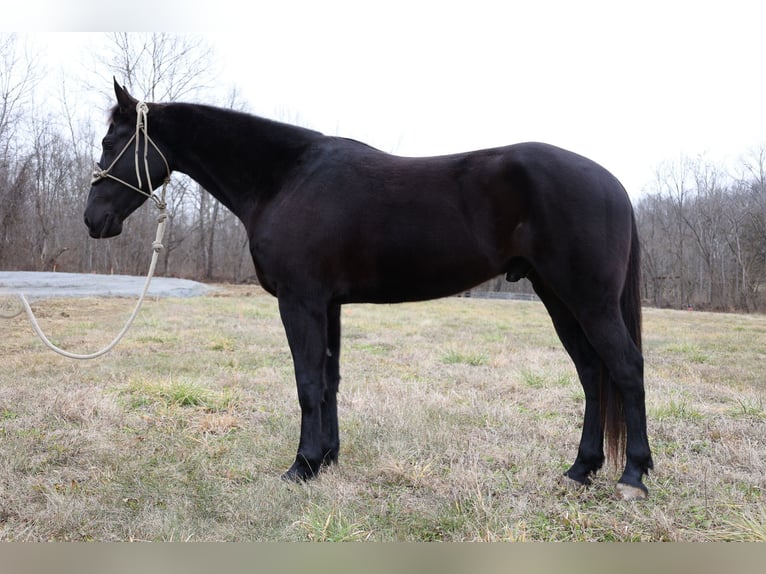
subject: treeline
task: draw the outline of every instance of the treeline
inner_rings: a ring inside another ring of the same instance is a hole
[[[702,158],[692,159],[685,158],[659,167],[653,191],[640,198],[636,208],[643,249],[643,294],[646,301],[655,306],[719,310],[766,311],[766,145],[749,152],[728,171]]]
[[[108,240],[89,239],[82,217],[94,159],[98,157],[105,116],[112,100],[111,75],[123,79],[131,92],[150,101],[193,99],[215,103],[220,91],[205,90],[214,83],[211,51],[193,38],[161,34],[105,34],[93,75],[99,78],[99,87],[80,86],[63,89],[53,110],[47,98],[44,105],[36,98],[46,71],[17,36],[0,34],[0,269],[129,274],[144,274],[147,268],[157,221],[151,201],[127,220],[122,236]],[[655,181],[635,204],[643,251],[643,293],[646,304],[665,307],[749,311],[766,311],[766,146],[747,152],[738,165],[725,169],[701,158],[677,160],[658,167]],[[157,274],[213,281],[250,281],[255,276],[242,223],[191,180],[175,173],[168,191],[168,226]],[[484,289],[532,291],[528,283],[508,284],[500,277],[486,284]],[[82,105],[84,92],[98,96],[99,103]],[[235,91],[220,104],[239,108]]]

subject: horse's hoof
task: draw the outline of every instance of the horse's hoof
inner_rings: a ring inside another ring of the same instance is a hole
[[[588,474],[576,473],[570,469],[562,475],[567,480],[563,481],[569,484],[569,486],[580,487],[586,487],[592,485],[592,481]]]
[[[570,493],[583,493],[591,484],[590,478],[583,481],[573,478],[566,474],[564,474],[559,477],[558,483],[564,490]]]
[[[291,468],[281,475],[281,480],[286,482],[297,483],[304,483],[314,477],[314,474],[304,468],[300,465],[294,465]]]
[[[316,477],[321,466],[320,462],[313,465],[308,463],[300,456],[293,464],[281,477],[282,480],[287,482],[302,483],[306,482]],[[315,472],[314,468],[318,469]]]
[[[617,495],[620,499],[625,501],[640,500],[646,499],[648,496],[648,491],[638,487],[623,483],[618,482],[616,485],[616,491]]]
[[[285,482],[292,483],[303,483],[307,481],[307,478],[295,472],[287,471],[280,476],[280,479]]]

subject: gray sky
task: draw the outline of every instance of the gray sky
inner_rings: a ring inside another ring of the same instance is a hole
[[[763,35],[766,4],[749,0],[697,1],[647,0],[642,2],[538,0],[440,2],[388,1],[259,2],[135,1],[105,10],[105,3],[86,0],[51,2],[49,11],[39,12],[37,0],[26,0],[16,20],[18,30],[162,30],[201,33],[224,61],[224,81],[236,83],[254,113],[302,124],[324,132],[358,138],[384,150],[404,155],[434,155],[535,139],[571,149],[603,164],[621,179],[635,199],[652,180],[654,170],[661,161],[702,154],[716,162],[735,162],[749,149],[766,143],[766,82]],[[94,121],[101,122],[104,115],[95,112]]]

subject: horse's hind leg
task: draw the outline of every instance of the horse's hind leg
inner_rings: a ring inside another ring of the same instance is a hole
[[[648,491],[641,479],[653,466],[647,433],[643,371],[643,357],[627,329],[619,309],[615,305],[613,309],[603,307],[591,313],[585,313],[579,320],[585,334],[604,362],[609,377],[622,399],[623,420],[626,433],[625,438],[626,465],[617,485],[618,493],[625,499],[644,498]]]
[[[641,479],[653,466],[647,434],[643,372],[643,356],[627,328],[620,306],[617,286],[606,280],[585,285],[571,282],[559,276],[557,267],[548,266],[545,276],[538,267],[530,274],[548,307],[563,343],[576,363],[586,394],[586,412],[581,445],[583,456],[578,452],[578,459],[567,474],[576,480],[582,479],[585,471],[593,471],[595,459],[592,454],[600,451],[595,446],[595,437],[606,437],[614,455],[620,456],[620,446],[624,439],[626,460],[624,471],[617,485],[618,493],[625,499],[645,497],[648,491]],[[616,400],[603,401],[604,395],[621,400],[621,408]],[[602,364],[605,368],[602,375],[596,367]],[[581,277],[589,276],[586,269],[580,271]],[[579,326],[579,330],[572,325],[573,319]],[[596,428],[603,426],[603,430],[596,432]]]
[[[566,471],[565,475],[579,483],[589,485],[591,475],[601,468],[605,459],[603,444],[604,433],[600,413],[600,375],[602,368],[601,360],[585,336],[578,322],[569,310],[561,301],[543,282],[536,274],[531,273],[529,277],[536,292],[544,304],[552,320],[555,329],[563,345],[573,361],[585,395],[585,411],[581,438],[576,459],[573,465]]]

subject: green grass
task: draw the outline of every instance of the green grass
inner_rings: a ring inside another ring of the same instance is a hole
[[[660,421],[670,419],[697,421],[701,421],[704,417],[702,413],[698,411],[691,405],[690,401],[684,398],[677,399],[674,397],[669,397],[667,400],[656,406],[649,409],[649,417]]]
[[[738,398],[736,400],[736,405],[732,405],[731,410],[734,416],[751,417],[757,419],[766,419],[766,407],[764,395],[762,394],[756,397]]]
[[[278,478],[292,461],[298,441],[299,413],[291,362],[274,299],[253,288],[227,287],[203,298],[150,300],[125,340],[110,354],[96,361],[75,362],[55,356],[39,344],[22,316],[4,321],[0,396],[0,540],[307,541],[664,541],[763,541],[766,437],[763,365],[766,358],[766,317],[646,309],[644,330],[649,431],[656,467],[647,480],[650,499],[627,504],[614,498],[614,483],[620,471],[607,464],[588,489],[574,486],[560,476],[575,457],[582,421],[583,393],[541,304],[459,298],[394,306],[351,305],[343,308],[342,382],[340,395],[341,461],[310,484],[286,484]],[[44,329],[66,347],[81,352],[100,347],[114,335],[133,307],[130,299],[49,300],[35,305],[42,313]]]
[[[130,397],[130,404],[135,407],[155,402],[161,402],[167,405],[190,406],[201,406],[213,410],[218,410],[230,407],[235,403],[235,398],[229,389],[217,393],[210,390],[193,381],[187,380],[176,380],[171,377],[167,380],[130,380],[126,392]]]
[[[464,364],[471,366],[480,366],[486,364],[488,360],[487,354],[482,353],[472,353],[461,351],[454,349],[449,349],[444,355],[442,359],[444,363],[449,365]]]

